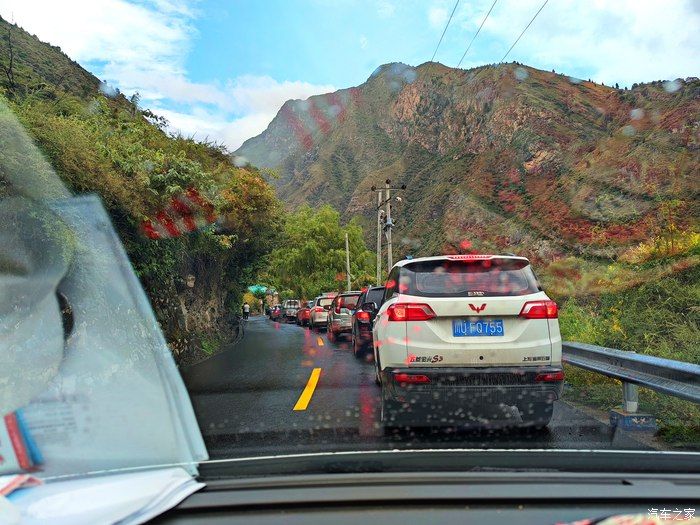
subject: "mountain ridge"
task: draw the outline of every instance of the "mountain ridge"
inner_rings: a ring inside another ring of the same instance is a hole
[[[385,178],[408,185],[397,229],[407,241],[400,255],[459,249],[465,240],[480,249],[520,248],[534,256],[538,248],[529,249],[522,237],[527,237],[533,246],[544,241],[554,246],[552,255],[583,254],[613,258],[655,234],[663,202],[681,200],[680,227],[696,229],[698,187],[693,175],[699,173],[697,129],[700,118],[700,82],[696,78],[636,85],[627,91],[513,63],[458,70],[431,61],[414,67],[399,62],[380,66],[362,85],[286,103],[263,133],[247,141],[235,152],[254,164],[277,169],[280,177],[271,182],[290,209],[304,203],[315,205],[328,202],[340,209],[344,216],[361,215],[370,227],[375,203],[369,186],[382,184]],[[502,225],[481,230],[479,224],[490,220]]]

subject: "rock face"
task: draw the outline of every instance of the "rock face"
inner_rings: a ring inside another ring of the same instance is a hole
[[[391,178],[394,185],[408,185],[395,207],[399,255],[425,254],[466,248],[515,251],[537,258],[576,253],[610,257],[658,233],[661,216],[672,201],[677,227],[697,229],[700,182],[700,81],[695,78],[638,85],[630,90],[620,90],[516,64],[489,66],[464,71],[429,62],[416,68],[398,63],[380,66],[362,86],[286,103],[264,133],[245,142],[237,152],[256,165],[278,169],[279,177],[272,182],[287,205],[331,203],[347,216],[360,214],[371,226],[376,199],[369,188]]]

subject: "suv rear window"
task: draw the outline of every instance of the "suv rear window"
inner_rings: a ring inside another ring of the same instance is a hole
[[[384,288],[375,288],[368,291],[365,298],[363,302],[372,302],[379,306],[381,305],[384,293]]]
[[[528,262],[523,260],[494,258],[487,260],[443,260],[416,262],[402,267],[399,277],[399,292],[403,294],[431,297],[515,296],[525,295],[541,291],[538,282]]]
[[[317,299],[317,305],[323,307],[331,305],[333,301],[333,298],[324,298],[326,297]]]
[[[356,294],[352,295],[342,295],[337,298],[337,306],[343,308],[351,309],[352,310],[356,308],[357,304],[360,294]]]

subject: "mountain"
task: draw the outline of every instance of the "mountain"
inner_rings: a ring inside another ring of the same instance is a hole
[[[289,208],[310,204],[332,203],[346,216],[363,215],[370,240],[375,219],[376,196],[369,189],[391,178],[392,186],[406,185],[394,207],[399,256],[471,249],[517,251],[539,260],[572,255],[615,258],[659,234],[671,222],[677,231],[698,231],[698,194],[700,190],[700,81],[696,78],[635,85],[630,89],[619,89],[514,63],[460,70],[430,62],[414,67],[396,62],[379,67],[362,86],[285,103],[263,134],[246,141],[236,153],[255,165],[277,169],[279,176],[270,181]]]

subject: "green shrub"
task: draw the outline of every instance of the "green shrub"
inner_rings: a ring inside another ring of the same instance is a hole
[[[696,364],[700,362],[700,267],[696,266],[678,274],[617,293],[604,294],[597,298],[569,299],[563,303],[560,313],[560,326],[564,340],[576,341],[652,355]],[[657,417],[660,435],[669,445],[700,447],[700,405],[645,389],[640,389],[640,410],[650,412]],[[567,382],[575,388],[564,397],[606,410],[622,404],[622,386],[620,382],[591,372],[567,366],[566,371]]]

